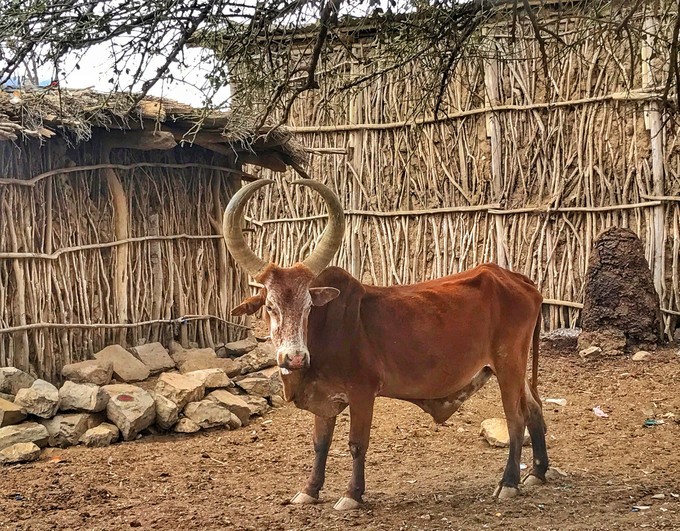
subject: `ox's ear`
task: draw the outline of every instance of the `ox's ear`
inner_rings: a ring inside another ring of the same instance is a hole
[[[257,295],[248,298],[238,306],[232,309],[231,315],[236,316],[245,315],[243,314],[251,315],[258,311],[265,303],[266,298],[266,294],[263,289],[263,291]]]
[[[309,289],[313,306],[321,306],[325,305],[331,301],[339,296],[340,292],[338,289],[331,287],[317,287]]]

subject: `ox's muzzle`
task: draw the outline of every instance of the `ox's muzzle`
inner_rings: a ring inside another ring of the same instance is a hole
[[[309,367],[310,363],[310,356],[308,350],[303,347],[282,347],[277,350],[277,363],[280,368],[290,371],[305,369]]]

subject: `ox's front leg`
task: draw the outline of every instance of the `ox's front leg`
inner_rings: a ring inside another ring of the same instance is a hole
[[[369,443],[375,397],[371,396],[358,400],[350,400],[350,424],[349,447],[353,460],[352,476],[345,496],[340,499],[333,507],[337,510],[349,510],[359,508],[362,502],[362,496],[365,490],[365,459]]]
[[[306,486],[303,491],[299,492],[292,498],[291,503],[296,504],[309,504],[318,502],[319,493],[323,486],[325,481],[325,473],[327,458],[333,435],[336,422],[336,417],[327,418],[315,415],[314,426],[313,440],[315,456],[313,467]]]

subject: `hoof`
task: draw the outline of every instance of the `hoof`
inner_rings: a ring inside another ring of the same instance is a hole
[[[338,501],[334,506],[334,510],[340,511],[355,510],[361,508],[361,503],[351,498],[347,497],[341,497]]]
[[[493,496],[498,498],[500,500],[508,499],[516,497],[519,495],[519,490],[517,487],[513,487],[503,486],[499,485],[494,492]]]
[[[536,486],[543,485],[545,484],[545,480],[543,480],[536,476],[532,474],[530,474],[525,477],[523,481],[523,485],[531,487],[532,486]]]
[[[298,492],[290,501],[291,504],[297,504],[304,505],[315,504],[319,500],[303,492]]]

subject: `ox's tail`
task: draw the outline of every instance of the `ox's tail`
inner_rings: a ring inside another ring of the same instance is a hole
[[[538,393],[538,372],[539,350],[540,332],[542,315],[540,310],[539,310],[533,334],[532,345],[532,370],[531,391],[536,401],[540,404],[541,402]]]

